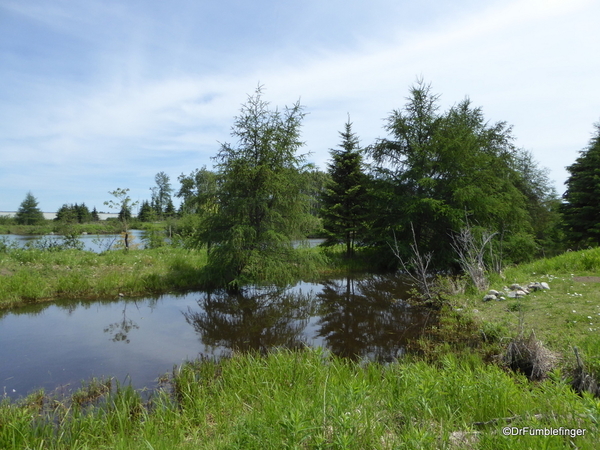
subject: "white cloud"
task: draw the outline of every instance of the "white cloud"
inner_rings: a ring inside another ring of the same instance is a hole
[[[596,75],[600,70],[600,62],[594,56],[600,43],[596,27],[600,9],[593,1],[523,0],[511,2],[404,5],[395,1],[378,24],[377,13],[365,10],[365,23],[349,21],[361,17],[362,4],[350,4],[350,11],[319,33],[305,27],[323,26],[323,20],[335,17],[334,7],[322,7],[320,18],[309,18],[307,10],[278,11],[283,21],[297,13],[299,19],[289,23],[289,34],[281,24],[261,23],[261,17],[243,17],[249,9],[232,13],[231,22],[255,21],[256,27],[247,28],[250,40],[226,23],[212,23],[210,29],[198,30],[193,27],[195,20],[228,16],[226,11],[190,9],[190,15],[178,23],[176,13],[157,6],[164,18],[134,4],[91,3],[91,7],[70,10],[60,3],[10,2],[0,7],[26,19],[33,29],[49,28],[49,43],[0,44],[0,52],[11,56],[12,65],[0,70],[0,82],[10,87],[0,108],[0,153],[5,167],[14,172],[29,168],[20,177],[19,186],[47,181],[56,191],[47,201],[57,206],[66,201],[87,201],[91,197],[105,197],[104,191],[128,184],[146,197],[155,172],[168,169],[174,183],[177,174],[208,164],[218,148],[218,142],[230,141],[229,130],[240,105],[260,82],[266,84],[265,97],[275,106],[290,105],[300,97],[309,114],[305,120],[304,139],[316,162],[324,169],[329,149],[339,144],[338,134],[349,112],[364,146],[383,135],[383,120],[392,109],[402,107],[409,87],[419,75],[432,83],[445,108],[469,95],[491,121],[505,120],[512,124],[519,144],[533,151],[542,164],[550,167],[559,187],[566,176],[564,169],[587,143],[600,109]],[[71,184],[87,178],[86,187],[76,193],[84,198],[59,200],[61,180]],[[0,209],[15,209],[22,194],[17,199],[2,194]],[[3,177],[0,186],[3,192],[16,180]],[[51,48],[54,59],[35,56]],[[269,40],[264,49],[252,46],[264,39]],[[337,29],[347,42],[333,40]],[[84,49],[80,62],[72,48]],[[297,37],[307,34],[306,42]],[[284,44],[278,48],[278,36]]]

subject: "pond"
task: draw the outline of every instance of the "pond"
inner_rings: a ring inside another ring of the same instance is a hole
[[[83,244],[83,250],[100,253],[108,250],[122,239],[120,234],[104,234],[102,235],[89,234],[78,236],[77,240]],[[46,240],[61,243],[63,239],[61,235],[24,235],[6,234],[0,236],[0,241],[5,240],[8,245],[15,243],[20,247],[24,247],[28,243],[33,243],[36,241]],[[141,230],[130,230],[129,233],[134,237],[131,241],[133,245],[140,249],[144,249],[144,243],[145,231]],[[294,241],[292,245],[296,246],[305,245],[309,247],[315,247],[325,241],[325,239],[307,239],[300,241]]]
[[[92,234],[86,234],[77,236],[77,240],[83,244],[83,250],[99,253],[110,249],[113,244],[115,244],[121,240],[121,234],[104,234],[100,235]],[[61,243],[64,238],[60,235],[24,235],[6,234],[0,236],[0,240],[4,240],[9,244],[14,243],[23,248],[27,243],[32,244],[36,242],[43,241]],[[139,248],[143,248],[143,239],[145,235],[145,231],[141,230],[130,230],[129,233],[133,236],[132,243],[137,245]]]
[[[388,362],[402,355],[408,339],[418,336],[426,324],[436,320],[434,313],[427,309],[411,306],[402,300],[406,295],[406,285],[396,276],[371,275],[355,278],[332,279],[321,283],[301,283],[286,289],[264,289],[250,288],[237,296],[222,292],[191,292],[184,295],[171,294],[141,299],[109,299],[101,301],[59,301],[0,312],[0,396],[16,398],[43,387],[48,393],[58,389],[69,391],[79,388],[83,379],[111,377],[122,383],[130,383],[135,389],[156,388],[158,378],[186,360],[199,357],[220,358],[233,352],[253,350],[263,353],[274,348],[324,347],[336,355],[352,358]]]

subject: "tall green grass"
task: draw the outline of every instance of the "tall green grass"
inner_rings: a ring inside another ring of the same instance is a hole
[[[467,448],[519,449],[534,448],[596,448],[600,410],[599,403],[588,396],[578,396],[558,377],[534,385],[493,365],[485,365],[477,355],[447,356],[435,365],[417,361],[404,361],[385,366],[374,364],[365,365],[329,357],[319,350],[300,352],[277,351],[265,357],[253,355],[238,355],[218,363],[210,361],[190,362],[175,370],[169,388],[157,393],[146,403],[131,388],[118,388],[89,404],[38,395],[20,402],[4,401],[0,407],[0,448],[39,449],[259,449],[308,448],[320,449]],[[503,436],[503,426],[542,428],[585,428],[585,436]],[[457,446],[452,442],[457,433],[467,436],[474,444],[470,446]]]
[[[204,250],[195,251],[169,247],[135,251],[113,251],[100,254],[75,250],[69,250],[50,252],[37,249],[14,249],[0,253],[0,308],[13,306],[20,303],[41,301],[56,298],[96,298],[122,295],[135,296],[181,289],[196,289],[201,287],[201,271],[206,263],[206,254]]]

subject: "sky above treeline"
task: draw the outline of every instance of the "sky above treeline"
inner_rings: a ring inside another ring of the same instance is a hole
[[[15,211],[30,190],[44,211],[55,211],[64,203],[82,203],[108,212],[105,202],[115,188],[129,188],[132,200],[150,199],[155,174],[164,170],[177,190],[177,177],[206,165],[210,169],[221,142],[235,143],[229,132],[241,105],[259,84],[264,85],[263,98],[279,109],[300,100],[307,113],[303,127],[304,150],[321,170],[326,170],[330,148],[336,147],[348,114],[364,147],[387,135],[382,126],[392,110],[404,107],[410,86],[422,77],[440,97],[443,111],[468,96],[490,122],[505,121],[513,126],[516,145],[532,152],[562,195],[568,174],[564,167],[572,164],[589,142],[600,115],[600,3],[596,0],[429,0],[417,2],[406,0],[292,0],[288,1],[204,0],[0,0],[0,211]]]

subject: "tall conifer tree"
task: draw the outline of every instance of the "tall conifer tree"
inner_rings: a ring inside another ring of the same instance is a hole
[[[570,244],[580,247],[600,244],[600,137],[600,122],[595,125],[596,131],[587,148],[581,151],[575,163],[566,169],[571,173],[566,183],[567,189],[563,197],[566,202],[562,207],[566,237]]]
[[[363,171],[363,161],[358,137],[352,131],[352,124],[348,118],[344,131],[339,133],[342,139],[340,147],[336,149],[331,149],[332,162],[327,166],[331,179],[323,196],[323,206],[322,210],[323,226],[329,236],[329,243],[341,242],[345,244],[347,257],[352,255],[357,241],[360,235],[364,231],[367,211],[367,198],[366,177]]]

